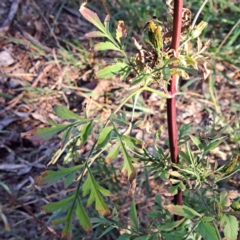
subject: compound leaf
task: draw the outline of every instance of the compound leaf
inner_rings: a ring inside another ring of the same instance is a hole
[[[90,172],[89,171],[88,176],[82,187],[83,195],[84,196],[88,195],[90,191],[90,195],[88,199],[87,206],[90,206],[95,200],[95,207],[98,212],[103,215],[106,215],[110,214],[110,210],[104,201],[101,195],[101,194],[105,196],[109,196],[112,194],[106,189],[105,189],[98,184],[95,180]]]

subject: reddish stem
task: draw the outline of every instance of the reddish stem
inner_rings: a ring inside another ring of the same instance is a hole
[[[167,99],[167,110],[168,126],[169,140],[171,156],[172,163],[178,164],[179,160],[177,132],[176,111],[176,97],[171,97],[173,98]],[[177,50],[179,46],[180,42],[181,29],[182,19],[182,14],[183,0],[174,0],[174,7],[173,26],[172,47],[172,49]],[[168,87],[168,91],[174,96],[176,92],[176,87],[178,75],[174,75]],[[182,205],[182,191],[178,189],[178,193],[174,196],[174,204],[177,205]],[[180,216],[175,216],[175,220],[181,219],[180,218]]]

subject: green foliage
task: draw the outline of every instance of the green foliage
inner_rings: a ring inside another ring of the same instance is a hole
[[[59,211],[66,216],[53,221],[54,224],[65,224],[62,233],[62,237],[71,238],[73,219],[75,215],[84,230],[91,233],[93,228],[104,226],[105,230],[100,234],[99,239],[115,229],[122,229],[127,230],[117,239],[202,239],[220,239],[219,223],[224,231],[220,233],[232,240],[237,238],[238,224],[236,217],[232,214],[231,209],[239,211],[239,202],[229,203],[233,198],[228,197],[228,193],[217,188],[218,183],[239,171],[238,160],[238,153],[225,165],[220,167],[216,164],[212,170],[208,158],[209,152],[216,148],[226,140],[223,131],[211,138],[205,140],[193,133],[190,124],[180,126],[178,139],[181,149],[179,156],[179,164],[171,164],[169,151],[158,146],[157,141],[161,136],[162,130],[161,125],[154,135],[154,152],[147,150],[143,141],[133,137],[133,130],[138,124],[132,122],[140,95],[144,91],[149,91],[156,94],[165,100],[172,97],[167,90],[170,78],[175,74],[188,78],[189,74],[199,76],[199,66],[206,62],[202,53],[207,47],[207,42],[204,46],[198,38],[198,51],[193,53],[191,42],[199,37],[207,23],[203,21],[196,26],[186,25],[182,35],[178,56],[170,47],[171,39],[165,36],[170,35],[156,20],[149,20],[146,24],[149,40],[140,45],[134,37],[132,40],[136,48],[137,55],[129,57],[126,51],[127,46],[125,41],[128,33],[123,21],[118,21],[115,35],[111,34],[109,26],[110,16],[106,17],[103,24],[96,13],[85,7],[86,1],[80,6],[80,14],[98,29],[85,35],[89,38],[100,38],[101,42],[94,45],[94,50],[99,51],[112,50],[118,53],[114,63],[100,70],[96,75],[100,78],[111,78],[119,75],[121,80],[126,79],[131,72],[132,77],[128,96],[123,99],[112,114],[103,118],[99,117],[87,118],[88,113],[79,116],[65,107],[55,106],[54,110],[57,116],[64,120],[71,120],[70,123],[60,124],[50,120],[51,127],[38,129],[37,133],[44,139],[48,139],[62,132],[62,148],[57,151],[48,165],[54,164],[63,157],[64,164],[71,165],[67,167],[58,166],[58,171],[47,170],[34,180],[38,186],[48,187],[62,180],[66,189],[72,184],[77,184],[74,193],[59,201],[48,204],[42,207],[45,212],[52,212]],[[117,210],[109,204],[108,198],[112,195],[108,189],[108,185],[103,182],[99,183],[98,177],[94,175],[93,167],[101,156],[109,164],[118,158],[122,160],[122,173],[127,176],[132,189],[137,176],[135,162],[142,168],[143,164],[147,174],[156,176],[169,183],[168,192],[175,195],[180,188],[185,196],[183,206],[176,206],[164,201],[157,195],[155,201],[156,205],[146,214],[151,220],[142,231],[136,203],[133,199],[129,213],[129,223],[122,224]],[[83,198],[87,198],[87,208],[95,201],[95,208],[100,215],[99,218],[89,218],[81,199],[81,193]],[[88,156],[80,162],[78,149],[93,139],[94,140]],[[132,100],[132,115],[131,123],[121,108]],[[173,215],[181,216],[181,220],[175,221],[171,220]],[[160,90],[151,87],[153,83],[158,84]],[[204,73],[206,78],[208,70],[204,64]]]

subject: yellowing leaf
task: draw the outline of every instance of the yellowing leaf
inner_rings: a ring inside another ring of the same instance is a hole
[[[114,149],[110,150],[106,158],[106,162],[109,164],[117,158],[119,153],[120,143],[118,143],[112,148]]]
[[[77,199],[77,202],[76,215],[79,221],[81,226],[82,226],[85,231],[90,232],[92,231],[92,225],[88,216],[84,208],[80,199]]]
[[[84,196],[88,195],[90,193],[87,204],[89,207],[95,200],[95,207],[98,212],[103,215],[107,215],[110,214],[110,210],[104,201],[101,195],[108,196],[112,195],[111,194],[108,190],[102,187],[96,182],[91,173],[90,171],[88,174],[88,176],[82,187],[83,195]]]
[[[191,219],[197,216],[200,217],[201,215],[197,212],[191,208],[184,205],[180,206],[181,205],[175,205],[171,204],[163,207],[167,209],[167,210],[173,214],[181,216],[186,218]]]

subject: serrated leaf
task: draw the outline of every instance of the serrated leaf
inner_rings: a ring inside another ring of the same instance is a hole
[[[59,125],[55,127],[47,128],[38,128],[36,132],[37,136],[38,135],[45,140],[47,140],[54,136],[55,134],[59,133],[69,127],[71,125],[67,124],[69,125]]]
[[[48,170],[41,173],[41,175],[35,178],[35,184],[40,186],[47,187],[51,186],[59,180],[63,178],[70,173],[74,172],[83,167],[85,165],[83,164],[69,168],[65,168],[60,166],[57,167],[61,170],[60,171],[56,171]]]
[[[99,51],[110,50],[121,51],[121,49],[117,46],[112,43],[113,42],[107,41],[106,42],[102,42],[98,43],[94,46],[94,50]]]
[[[108,143],[111,138],[111,135],[113,128],[112,126],[108,126],[110,127],[105,127],[101,132],[99,135],[97,142],[97,148],[102,148]]]
[[[89,9],[83,6],[87,5],[86,4],[86,2],[83,2],[79,10],[80,12],[83,16],[83,17],[94,25],[100,30],[103,32],[105,32],[105,28],[101,21],[100,20],[97,14]]]
[[[98,184],[93,178],[91,173],[88,173],[88,176],[82,187],[83,195],[84,196],[88,195],[90,191],[90,195],[88,199],[87,205],[90,206],[95,200],[95,207],[98,212],[103,215],[107,215],[110,214],[110,210],[104,201],[101,195],[101,194],[105,196],[109,196],[112,194],[106,189],[105,189]]]
[[[85,37],[90,38],[100,37],[104,37],[107,35],[99,31],[92,31],[94,32],[87,33],[86,32]]]
[[[197,229],[198,233],[207,240],[221,240],[218,237],[218,236],[214,227],[211,225],[203,221],[202,221],[198,224]]]
[[[88,138],[92,131],[93,127],[93,121],[91,121],[89,122],[82,127],[81,132],[81,144],[85,144],[86,143]]]
[[[118,143],[112,148],[114,149],[110,150],[106,158],[106,162],[109,164],[117,158],[119,153],[120,143]]]
[[[121,62],[117,62],[116,64],[108,66],[100,70],[97,74],[98,77],[101,78],[110,78],[115,76],[119,74],[122,74],[128,67],[126,63]]]
[[[134,200],[133,199],[130,209],[130,221],[131,229],[133,229],[135,231],[139,229],[139,222],[137,214],[136,205]]]
[[[239,227],[239,223],[236,217],[231,215],[224,215],[221,221],[221,225],[224,226],[224,236],[229,238],[231,240],[237,240],[238,233]]]
[[[66,120],[73,120],[71,119],[81,121],[86,121],[86,119],[80,117],[76,114],[71,111],[66,107],[62,106],[56,106],[58,105],[54,106],[54,111],[57,115],[58,116],[63,119]]]
[[[170,204],[170,205],[164,206],[164,208],[166,208],[170,213],[180,216],[190,219],[191,219],[197,216],[199,217],[202,215],[200,214],[191,208],[187,206],[183,205],[182,206]]]
[[[189,135],[190,137],[193,142],[198,148],[200,151],[202,148],[202,144],[200,140],[200,139],[197,138],[197,137],[190,134]]]
[[[60,211],[67,209],[69,206],[70,201],[73,200],[74,196],[75,195],[70,195],[72,196],[68,197],[56,202],[53,202],[43,206],[42,208],[45,212],[49,213],[50,212],[54,212],[58,210],[62,210]]]
[[[92,231],[92,225],[88,216],[84,208],[80,199],[77,199],[77,205],[76,212],[75,212],[77,217],[79,221],[81,226],[82,226],[85,231],[90,232]]]
[[[125,147],[121,140],[118,141],[121,141],[121,146],[123,154],[124,162],[122,170],[123,173],[126,173],[127,172],[129,182],[131,183],[136,177],[136,172],[134,168],[132,163],[132,159],[127,152]]]

